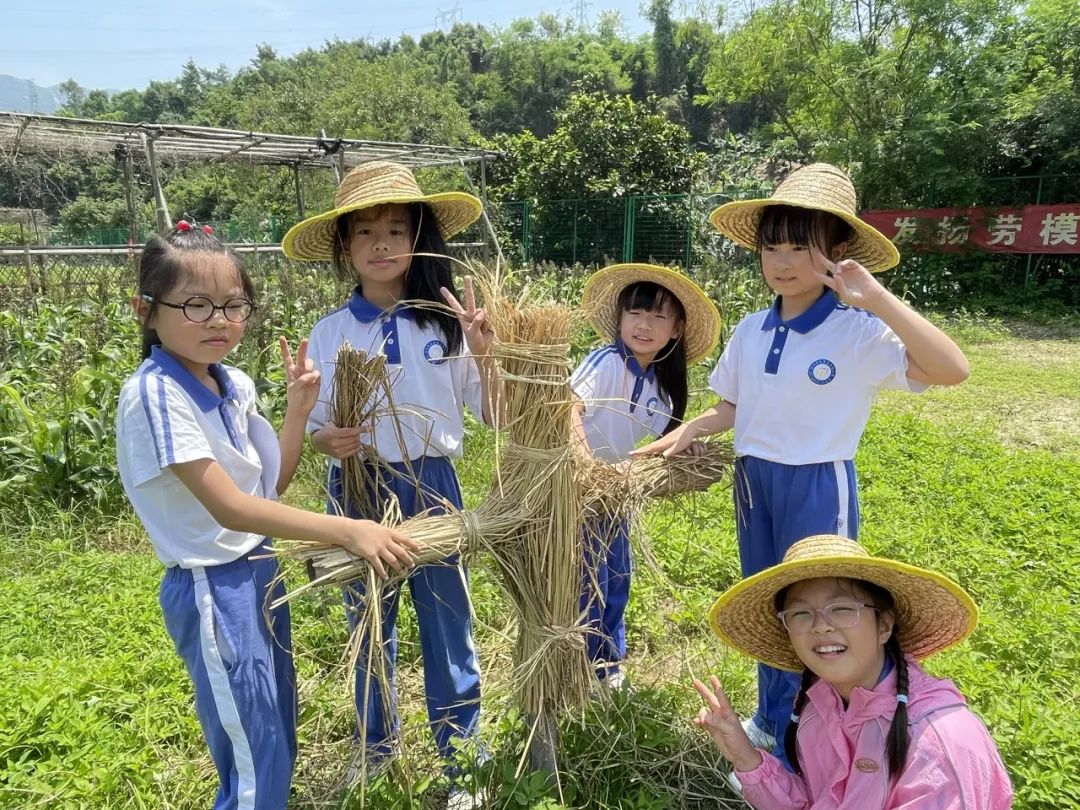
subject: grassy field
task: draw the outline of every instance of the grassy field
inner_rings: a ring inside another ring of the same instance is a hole
[[[920,396],[884,395],[876,407],[857,459],[863,510],[863,540],[872,550],[945,571],[968,587],[982,607],[982,624],[969,642],[930,661],[930,671],[955,680],[996,738],[1013,778],[1019,809],[1080,807],[1080,341],[1080,330],[984,325],[970,319],[950,326],[972,359],[973,376],[963,387]],[[163,628],[156,597],[161,572],[136,521],[124,510],[59,509],[42,499],[8,498],[0,519],[0,807],[189,808],[209,806],[215,781],[199,735],[188,684]],[[738,576],[730,491],[719,487],[706,496],[654,508],[645,518],[646,537],[659,569],[639,568],[628,616],[632,693],[601,701],[563,723],[564,765],[561,786],[564,805],[586,808],[742,807],[724,786],[717,758],[688,722],[697,704],[688,683],[692,674],[718,673],[744,711],[753,702],[752,662],[721,648],[708,632],[703,616],[710,602]],[[336,593],[326,593],[295,603],[293,616],[302,701],[301,750],[293,803],[298,807],[358,807],[358,797],[341,785],[352,720],[340,658],[346,626]],[[504,807],[558,807],[560,795],[536,775],[515,776],[525,731],[507,698],[513,621],[505,599],[480,558],[472,567],[479,650],[485,672],[484,735],[494,759],[474,775]],[[423,716],[418,648],[411,608],[401,611],[401,678],[407,754],[399,767],[370,785],[369,807],[433,807],[444,794]],[[484,496],[492,465],[489,437],[479,430],[470,439],[461,475],[470,504]],[[310,458],[290,501],[319,509],[320,466]]]

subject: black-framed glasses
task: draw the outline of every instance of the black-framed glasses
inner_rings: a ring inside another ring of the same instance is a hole
[[[232,298],[222,305],[216,305],[210,299],[200,296],[194,296],[179,304],[170,303],[143,293],[141,299],[148,303],[154,303],[182,311],[187,320],[197,323],[203,323],[212,319],[216,311],[220,310],[228,321],[235,323],[243,323],[252,315],[256,308],[255,303],[243,298]]]
[[[859,623],[861,609],[867,608],[877,610],[874,606],[856,601],[844,601],[829,604],[822,608],[794,608],[781,611],[776,614],[788,632],[797,635],[808,633],[812,628],[818,615],[829,625],[836,629],[845,629],[853,627]]]

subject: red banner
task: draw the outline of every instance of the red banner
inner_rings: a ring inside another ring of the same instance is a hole
[[[1074,254],[1080,253],[1078,230],[1080,223],[1080,203],[1059,205],[1033,205],[1020,208],[991,208],[985,207],[889,210],[871,210],[862,212],[861,218],[890,238],[900,248],[938,252],[957,252],[973,250],[1014,253]]]

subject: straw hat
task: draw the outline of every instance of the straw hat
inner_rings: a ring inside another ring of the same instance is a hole
[[[785,629],[776,615],[774,600],[779,591],[796,582],[817,578],[845,578],[866,580],[888,590],[894,598],[900,630],[898,641],[902,650],[919,660],[964,640],[976,628],[978,608],[964,589],[943,575],[892,560],[871,556],[857,543],[839,536],[819,535],[802,540],[790,547],[781,563],[739,582],[723,594],[712,607],[708,616],[713,630],[724,642],[766,664],[783,670],[801,671],[805,666],[795,653]]]
[[[336,191],[334,209],[300,222],[286,233],[282,245],[284,253],[292,259],[332,261],[335,235],[335,221],[342,214],[383,204],[425,202],[432,210],[444,238],[449,239],[480,217],[482,210],[482,202],[473,195],[460,192],[449,192],[424,195],[408,167],[397,163],[385,161],[371,161],[359,165],[346,175]]]
[[[899,252],[888,238],[870,225],[858,219],[855,190],[848,176],[837,167],[824,163],[816,163],[796,169],[778,186],[769,198],[729,202],[712,211],[709,218],[712,224],[725,235],[743,247],[753,250],[757,250],[757,232],[763,210],[766,206],[783,205],[829,212],[839,217],[852,227],[854,234],[843,257],[855,260],[873,272],[880,272],[895,266],[900,260]]]
[[[652,282],[671,292],[682,303],[686,316],[683,337],[688,363],[697,362],[712,352],[718,342],[721,328],[720,315],[715,305],[696,284],[684,275],[668,268],[656,265],[627,263],[608,266],[594,274],[588,281],[584,289],[582,304],[590,323],[599,334],[610,341],[615,341],[619,333],[618,297],[627,286],[639,282]]]

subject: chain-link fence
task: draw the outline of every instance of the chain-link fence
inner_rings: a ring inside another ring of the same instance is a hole
[[[702,227],[710,210],[736,197],[736,193],[717,192],[703,195],[638,195],[622,197],[555,200],[539,202],[524,201],[492,202],[489,213],[503,244],[503,250],[524,264],[599,265],[610,262],[650,262],[688,267],[695,262],[697,252],[705,248]],[[765,196],[767,189],[753,191],[739,190],[738,197]]]
[[[743,251],[725,251],[725,243],[707,221],[710,210],[733,198],[764,196],[768,189],[742,189],[706,194],[682,195],[653,195],[541,201],[491,201],[485,210],[510,266],[584,267],[630,261],[677,265],[686,268],[711,267],[717,259],[753,267],[753,259]],[[1045,307],[1075,311],[1080,305],[1080,255],[1054,255],[991,253],[940,254],[909,252],[888,278],[891,288],[905,293],[922,306],[949,309],[962,307],[1001,310]],[[31,291],[63,300],[100,286],[118,290],[131,289],[138,252],[122,247],[90,251],[73,248],[39,249],[0,246],[0,289]],[[1079,176],[992,178],[980,204],[1005,206],[1080,201]],[[270,218],[259,223],[234,221],[214,223],[218,235],[261,262],[278,248],[267,243],[279,239],[290,223]],[[480,221],[456,237],[451,253],[489,260],[493,253],[487,225]],[[128,233],[99,231],[94,238],[127,244]],[[300,272],[293,263],[280,261],[281,272]],[[945,205],[948,201],[927,199],[926,205]]]
[[[890,272],[891,285],[911,291],[912,298],[922,301],[941,302],[953,310],[960,307],[1073,315],[1080,309],[1080,254],[1044,254],[973,251],[943,254],[914,252],[906,253],[899,267]],[[1019,207],[1044,204],[1070,204],[1080,202],[1080,174],[1006,176],[986,178],[979,188],[971,190],[971,199],[954,199],[943,197],[932,188],[924,203],[925,208],[974,205],[989,207]]]

